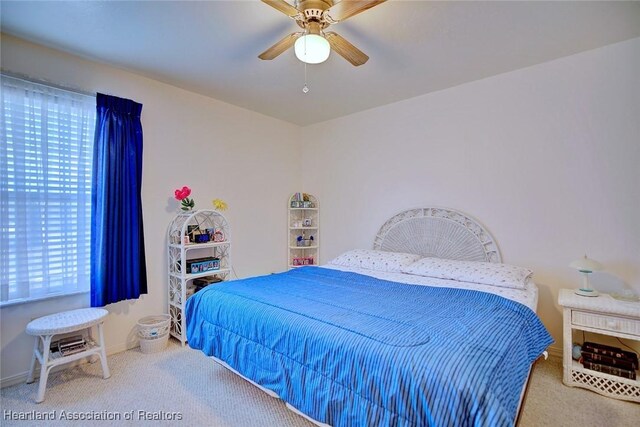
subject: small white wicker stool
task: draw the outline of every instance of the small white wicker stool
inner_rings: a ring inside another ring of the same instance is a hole
[[[103,376],[104,380],[111,376],[107,363],[104,341],[103,326],[104,318],[108,315],[108,311],[100,308],[86,308],[63,312],[42,317],[31,321],[26,328],[26,333],[35,336],[35,345],[27,381],[28,384],[34,382],[34,373],[36,360],[41,364],[39,385],[36,400],[37,404],[43,401],[48,377],[51,369],[55,366],[75,361],[88,356],[98,355],[101,361]],[[51,353],[50,349],[52,338],[55,335],[84,330],[88,330],[89,344],[87,349],[79,353],[63,356],[56,353]],[[97,325],[99,340],[96,345],[91,334],[91,328]]]

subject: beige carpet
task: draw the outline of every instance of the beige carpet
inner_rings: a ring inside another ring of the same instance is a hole
[[[531,381],[529,391],[519,425],[523,427],[567,427],[571,426],[580,427],[596,426],[601,427],[635,427],[640,426],[640,404],[608,398],[585,389],[568,387],[562,384],[562,361],[559,357],[537,362]]]
[[[309,422],[288,410],[282,402],[270,397],[207,358],[199,351],[183,348],[171,341],[171,345],[163,352],[147,355],[136,349],[108,357],[112,377],[106,380],[101,379],[100,363],[83,365],[51,374],[44,403],[34,404],[37,383],[16,385],[2,390],[2,408],[0,422],[2,426],[124,425],[239,426],[313,426]],[[607,398],[585,390],[565,387],[561,383],[561,360],[551,359],[536,367],[520,426],[640,426],[640,405]],[[48,413],[55,417],[55,421],[13,421],[7,418],[7,410],[30,415]],[[120,417],[120,421],[79,421],[59,419],[85,416]],[[139,411],[147,411],[146,419],[140,417]],[[159,416],[164,417],[166,421],[152,420]],[[130,421],[125,420],[132,412],[134,418]]]

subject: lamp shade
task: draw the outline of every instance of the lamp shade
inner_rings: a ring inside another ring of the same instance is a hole
[[[314,34],[307,34],[297,39],[294,46],[295,54],[300,61],[311,64],[316,64],[321,63],[328,59],[331,49],[328,41],[320,35]]]
[[[578,260],[572,262],[569,266],[582,272],[586,273],[590,273],[594,271],[601,270],[604,268],[602,264],[594,260],[590,259],[585,255],[584,257]]]

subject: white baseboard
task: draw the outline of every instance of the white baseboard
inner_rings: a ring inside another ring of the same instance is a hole
[[[3,388],[26,382],[28,375],[28,370],[5,378],[0,379],[0,388]],[[128,347],[126,342],[111,346],[106,348],[107,357],[108,356],[119,353],[139,346],[138,344]],[[51,373],[55,372],[89,362],[87,358],[84,358],[77,361],[72,362],[52,368]],[[39,363],[36,368],[36,371],[34,376],[36,381],[39,377]]]
[[[554,346],[550,346],[547,350],[550,356],[550,357],[561,358],[562,358],[563,354],[562,348],[559,348]]]
[[[22,383],[26,382],[28,373],[28,371],[24,371],[26,372],[19,373],[5,378],[0,379],[0,388],[3,388]]]

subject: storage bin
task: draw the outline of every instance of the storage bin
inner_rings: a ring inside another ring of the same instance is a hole
[[[167,314],[144,317],[138,321],[138,335],[140,339],[140,346],[142,353],[148,354],[160,351],[164,349],[168,342],[171,317]]]

